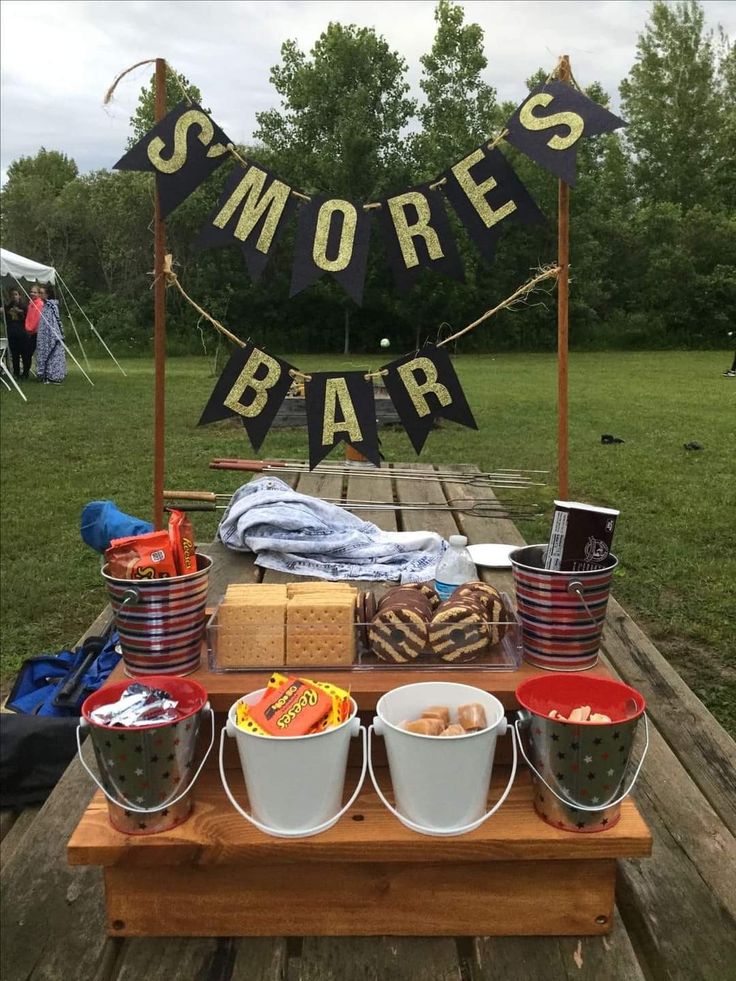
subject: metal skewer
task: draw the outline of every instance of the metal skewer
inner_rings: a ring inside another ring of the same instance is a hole
[[[210,463],[210,468],[261,473],[288,473],[307,474],[312,473],[345,476],[357,476],[374,478],[385,477],[406,480],[424,481],[428,479],[441,480],[470,486],[501,487],[520,489],[536,486],[546,486],[545,481],[532,481],[521,472],[487,473],[473,473],[463,474],[433,471],[429,472],[405,471],[398,471],[383,469],[330,468],[311,470],[306,466],[291,466],[260,461],[216,459]]]

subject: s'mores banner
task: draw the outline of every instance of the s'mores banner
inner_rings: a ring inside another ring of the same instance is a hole
[[[292,384],[291,365],[258,349],[248,342],[243,348],[239,348],[232,354],[225,367],[200,418],[198,426],[234,417],[239,417],[254,449],[259,449]]]
[[[557,80],[551,80],[534,88],[506,123],[505,140],[573,188],[576,182],[576,165],[579,140],[584,136],[589,137],[609,133],[626,124],[619,118],[572,86]]]
[[[229,139],[225,134],[198,105],[181,102],[158,123],[114,165],[114,170],[149,171],[155,174],[161,209],[161,217],[165,218],[229,157],[228,150]]]
[[[416,353],[394,361],[384,366],[384,381],[394,406],[416,452],[420,453],[436,418],[442,417],[476,430],[477,426],[449,356],[443,348],[428,343]]]
[[[373,385],[372,379],[362,371],[344,373],[334,372],[313,373],[305,378],[305,402],[307,422],[310,470],[316,467],[338,443],[345,442],[377,466],[380,465],[380,457]]]

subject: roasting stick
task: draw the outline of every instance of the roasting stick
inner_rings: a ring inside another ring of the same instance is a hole
[[[447,503],[405,502],[398,504],[385,502],[377,503],[369,500],[324,498],[325,502],[336,504],[350,510],[361,510],[442,511],[467,514],[482,517],[507,517],[519,520],[531,519],[543,513],[532,505],[509,508],[495,498],[490,500],[458,498],[449,499]],[[210,511],[227,509],[232,495],[205,491],[164,491],[164,500],[177,502],[168,507],[186,511]],[[229,502],[223,504],[218,501]]]
[[[399,478],[403,480],[425,481],[429,478],[437,480],[447,480],[457,484],[490,487],[506,487],[514,489],[522,489],[535,486],[546,486],[545,482],[535,482],[526,477],[509,474],[498,476],[480,474],[445,474],[433,472],[421,473],[407,473],[389,470],[370,470],[360,471],[360,477],[381,478]],[[311,471],[306,467],[273,467],[247,461],[234,461],[216,460],[210,463],[210,469],[271,473],[294,473],[299,474],[320,473],[334,475],[354,476],[356,471],[351,469],[341,470],[318,470]]]
[[[277,470],[296,472],[341,474],[353,476],[358,473],[362,476],[380,476],[411,477],[426,480],[427,478],[466,481],[471,479],[475,481],[491,479],[524,481],[525,485],[531,481],[527,474],[547,474],[549,471],[500,468],[490,472],[474,471],[447,471],[433,470],[419,475],[416,470],[401,468],[377,468],[369,469],[362,466],[337,464],[321,464],[311,471],[305,461],[245,460],[234,458],[217,458],[210,462],[211,469],[234,469],[258,472]]]

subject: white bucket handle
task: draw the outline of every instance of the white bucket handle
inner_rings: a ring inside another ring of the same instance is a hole
[[[372,766],[372,737],[374,726],[370,726],[368,732],[368,767],[372,783],[379,798],[387,809],[404,825],[410,829],[422,834],[434,836],[456,836],[470,832],[478,828],[495,813],[505,801],[511,789],[517,771],[517,753],[516,742],[513,738],[513,732],[507,723],[504,729],[499,735],[511,734],[513,758],[511,773],[509,780],[501,796],[494,806],[478,819],[462,827],[446,830],[428,827],[415,823],[396,810],[386,798],[379,785]]]
[[[296,838],[309,837],[322,833],[334,825],[348,810],[356,800],[363,786],[366,773],[367,756],[366,749],[366,728],[361,725],[350,734],[354,737],[358,733],[362,734],[363,752],[363,760],[361,774],[354,792],[346,804],[332,817],[321,824],[310,829],[289,831],[274,828],[259,821],[240,806],[234,797],[225,774],[224,761],[224,740],[225,734],[232,735],[228,730],[227,722],[221,731],[219,758],[220,775],[223,787],[231,803],[238,813],[262,832],[271,836],[283,838]]]
[[[515,721],[514,725],[520,750],[525,761],[532,771],[552,794],[561,802],[567,806],[584,812],[600,812],[622,802],[631,792],[637,780],[648,751],[649,743],[648,722],[646,713],[642,713],[645,725],[645,744],[643,752],[633,777],[627,789],[616,799],[601,805],[591,806],[582,805],[562,797],[556,792],[539,772],[527,756],[523,744],[519,728],[520,721],[528,721],[532,718]]]
[[[184,790],[173,799],[169,800],[154,808],[141,808],[129,802],[123,793],[118,792],[122,800],[112,797],[101,783],[83,758],[80,734],[81,729],[90,727],[88,721],[82,717],[76,731],[78,754],[80,762],[98,788],[110,802],[137,814],[153,814],[172,806],[180,801],[192,788],[205,764],[214,744],[215,732],[214,713],[208,700],[203,707],[201,711],[209,711],[210,715],[211,729],[210,743],[195,774]]]

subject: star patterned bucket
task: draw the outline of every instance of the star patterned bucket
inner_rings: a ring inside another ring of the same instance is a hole
[[[534,807],[540,817],[554,827],[573,832],[597,832],[612,828],[620,818],[621,801],[631,792],[644,760],[648,746],[648,730],[643,696],[631,687],[613,680],[575,675],[546,674],[524,681],[515,692],[521,709],[515,726],[520,750],[531,770],[534,789]],[[613,721],[609,723],[576,723],[550,718],[552,709],[567,717],[578,706],[590,706],[591,712],[606,715]],[[634,739],[639,720],[644,717],[646,743],[635,772],[625,789]]]
[[[169,830],[187,820],[192,810],[192,788],[210,752],[214,739],[214,717],[204,687],[187,678],[148,675],[144,678],[128,679],[105,686],[89,696],[82,705],[80,723],[77,734],[80,761],[107,799],[110,822],[115,829],[126,834],[146,835]],[[164,689],[178,702],[178,719],[136,728],[101,724],[92,720],[91,714],[95,709],[118,700],[126,688],[135,682]],[[197,738],[202,717],[206,712],[210,712],[211,730],[210,744],[193,778]],[[90,770],[82,754],[80,731],[89,730],[101,780]]]

